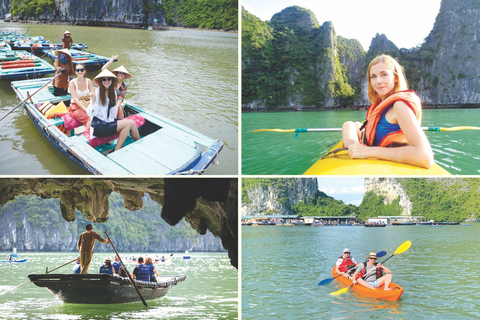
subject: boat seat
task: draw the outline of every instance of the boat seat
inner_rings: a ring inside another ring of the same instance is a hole
[[[107,137],[90,139],[90,129],[85,131],[82,135],[88,140],[90,146],[94,148],[103,144],[111,141],[117,139],[120,133],[118,132],[112,135]],[[145,119],[139,115],[135,114],[124,118],[127,119],[133,120],[136,124],[137,128],[141,126],[145,123]]]

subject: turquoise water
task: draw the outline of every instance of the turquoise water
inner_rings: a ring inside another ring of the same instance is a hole
[[[144,308],[142,302],[137,302],[118,304],[97,305],[64,303],[51,294],[46,288],[37,287],[30,282],[14,290],[16,286],[28,280],[27,275],[31,273],[44,273],[47,266],[50,270],[76,258],[76,253],[52,253],[28,252],[19,254],[20,258],[28,258],[27,263],[0,263],[0,319],[158,319],[238,319],[238,272],[230,263],[227,253],[190,253],[191,260],[183,260],[183,254],[173,254],[172,264],[168,266],[156,265],[157,271],[161,274],[173,275],[182,274],[188,275],[186,280],[172,287],[166,296],[153,300],[147,300],[147,304],[155,308]],[[100,253],[94,255],[94,259],[89,270],[90,274],[98,269],[105,258],[110,255]],[[127,267],[133,269],[135,264],[127,261],[126,257],[139,256],[139,253],[127,253],[121,254]],[[52,272],[54,273],[71,273],[72,264]],[[151,258],[157,255],[171,256],[165,253],[150,253]],[[7,257],[9,253],[0,253],[2,260]]]
[[[183,29],[173,29],[169,31],[140,30],[101,27],[67,26],[75,43],[86,43],[90,52],[109,57],[115,54],[119,55],[118,61],[112,65],[112,69],[124,65],[133,77],[125,81],[128,86],[126,99],[212,138],[224,141],[224,147],[217,159],[221,165],[212,166],[204,173],[208,175],[225,174],[237,174],[238,170],[238,34],[221,32]],[[58,175],[89,174],[63,155],[40,132],[23,109],[20,107],[0,123],[0,148],[3,153],[0,159],[0,174]],[[24,32],[31,28],[31,36],[43,35],[47,40],[58,41],[53,33],[64,34],[65,25],[22,24],[4,23],[0,21],[0,28]],[[0,116],[4,115],[19,103],[9,81],[0,80]],[[92,71],[85,75],[93,79],[100,71]],[[43,57],[47,62],[52,63],[48,57]]]
[[[384,228],[292,226],[242,226],[242,319],[441,319],[480,319],[479,276],[477,263],[480,246],[478,239],[480,224],[476,222],[472,227],[450,226],[439,228],[424,226],[388,226]],[[405,292],[398,302],[376,300],[349,292],[336,297],[329,294],[345,287],[336,281],[318,287],[320,281],[331,277],[331,269],[344,248],[348,247],[359,263],[370,252],[387,251],[386,259],[407,239],[413,243],[408,250],[391,258],[385,265],[392,270],[394,282],[402,286]]]
[[[254,129],[269,128],[291,129],[298,128],[340,128],[345,121],[352,120],[362,121],[365,117],[366,111],[306,111],[302,112],[284,112],[242,113],[242,174],[249,175],[295,175],[302,174],[331,148],[331,143],[341,141],[341,132],[313,133],[302,133],[295,140],[295,133],[281,133],[267,132],[251,133]],[[452,132],[426,132],[434,153],[435,162],[453,174],[468,175],[478,175],[480,171],[480,146],[479,131],[456,131]],[[446,110],[424,110],[422,126],[452,127],[457,126],[480,126],[480,109],[448,109]]]

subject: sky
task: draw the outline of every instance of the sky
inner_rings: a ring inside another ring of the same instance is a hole
[[[334,177],[329,178],[317,178],[319,191],[321,191],[334,198],[338,200],[342,200],[346,204],[350,203],[358,206],[361,202],[365,193],[364,182],[364,178],[356,178]]]
[[[315,15],[317,20],[320,25],[327,21],[332,21],[336,34],[348,39],[358,39],[367,52],[371,42],[377,33],[383,34],[399,48],[405,48],[409,49],[421,44],[431,31],[440,7],[440,0],[385,0],[381,1],[377,0],[241,0],[241,4],[247,11],[263,20],[270,20],[273,15],[281,11],[287,7],[296,5],[311,10]]]

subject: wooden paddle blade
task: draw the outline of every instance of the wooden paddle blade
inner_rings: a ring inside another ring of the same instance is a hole
[[[253,130],[252,133],[263,132],[263,131],[274,132],[295,132],[295,129],[290,129],[286,130],[280,129],[256,129],[258,130]]]
[[[394,255],[396,255],[402,253],[406,251],[410,248],[411,244],[411,241],[405,241],[403,244],[398,247],[394,253]]]
[[[335,292],[329,294],[332,295],[337,296],[342,294],[346,292],[347,292],[350,287],[346,287],[346,288],[341,289]]]
[[[330,279],[325,279],[319,282],[318,285],[318,286],[327,284],[332,282],[333,280],[333,278],[328,278]]]

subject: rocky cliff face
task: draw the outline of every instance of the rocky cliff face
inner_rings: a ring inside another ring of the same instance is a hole
[[[268,214],[287,215],[292,214],[291,207],[297,205],[301,200],[305,203],[309,203],[314,199],[318,190],[317,179],[299,178],[275,179],[271,178],[269,183],[259,183],[247,191],[249,202],[242,202],[242,215],[261,215]]]
[[[165,15],[161,0],[93,0],[88,1],[72,0],[55,0],[55,4],[57,9],[53,14],[49,12],[39,16],[39,20],[46,21],[54,20],[56,21],[82,25],[91,25],[132,26],[146,26],[155,24],[166,26],[166,22]],[[9,12],[11,5],[11,0],[0,0],[0,16],[2,19],[4,15]],[[148,6],[150,12],[145,12],[145,6]],[[154,19],[158,20],[154,24]]]
[[[373,191],[376,195],[380,195],[385,197],[384,203],[388,204],[397,198],[400,198],[399,205],[403,208],[402,215],[410,216],[412,214],[412,210],[413,204],[410,200],[407,194],[400,183],[394,178],[365,178],[365,192]]]

